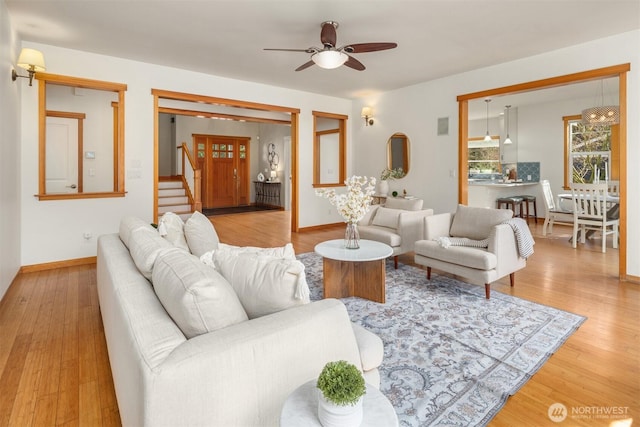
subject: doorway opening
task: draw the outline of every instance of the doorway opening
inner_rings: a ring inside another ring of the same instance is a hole
[[[158,188],[161,177],[178,175],[194,186],[193,192],[201,196],[199,209],[204,209],[205,205],[214,208],[253,205],[256,201],[256,187],[254,181],[280,182],[282,189],[282,208],[291,211],[291,231],[298,231],[297,178],[298,124],[299,109],[273,105],[153,89],[154,103],[154,214],[156,221],[158,214]],[[168,118],[173,127],[167,150],[161,134],[162,123]],[[206,139],[214,137],[224,138],[224,142]],[[278,152],[278,163],[274,163],[273,152]],[[181,161],[180,156],[191,157],[191,161]],[[207,169],[208,158],[212,158],[211,164]],[[195,185],[197,174],[200,184]],[[245,152],[239,151],[243,143]],[[194,172],[189,172],[191,162]]]
[[[627,176],[627,143],[626,139],[627,113],[626,99],[627,95],[627,72],[631,69],[628,63],[603,68],[508,86],[457,96],[459,106],[458,165],[459,176],[458,185],[458,198],[460,204],[467,204],[468,200],[468,144],[469,101],[522,93],[585,82],[610,78],[618,78],[618,88],[620,112],[619,135],[619,174],[620,186],[619,190],[620,198],[620,217],[619,278],[625,281],[627,268],[626,254],[627,228],[626,202],[627,192],[626,188]]]

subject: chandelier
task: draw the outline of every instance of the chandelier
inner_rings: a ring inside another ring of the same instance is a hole
[[[604,106],[604,83],[601,79],[601,106],[597,106],[586,109],[582,111],[582,123],[586,125],[613,125],[619,123],[620,117],[619,106],[615,105]]]

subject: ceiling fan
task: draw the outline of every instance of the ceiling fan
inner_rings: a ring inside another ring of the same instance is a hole
[[[390,49],[397,47],[397,43],[382,42],[349,44],[336,49],[336,42],[337,38],[336,31],[339,25],[336,21],[326,21],[321,24],[322,29],[320,37],[323,48],[313,47],[305,49],[289,49],[267,48],[263,50],[280,51],[305,52],[311,54],[311,60],[298,67],[295,71],[301,71],[315,64],[322,68],[331,69],[336,68],[344,64],[346,66],[359,71],[365,70],[365,66],[359,61],[348,54],[362,53],[378,51]]]

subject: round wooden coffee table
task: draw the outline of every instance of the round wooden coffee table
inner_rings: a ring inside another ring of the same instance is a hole
[[[324,298],[339,298],[355,296],[381,303],[385,303],[385,259],[393,254],[393,249],[384,243],[368,240],[360,240],[360,249],[346,249],[342,238],[323,242],[315,246],[315,252],[323,257],[323,278]]]

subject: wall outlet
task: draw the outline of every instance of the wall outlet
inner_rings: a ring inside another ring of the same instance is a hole
[[[84,232],[83,234],[83,238],[87,240],[91,239],[92,237],[92,233],[90,232]]]
[[[527,181],[531,181],[532,178],[531,175],[527,175]]]

